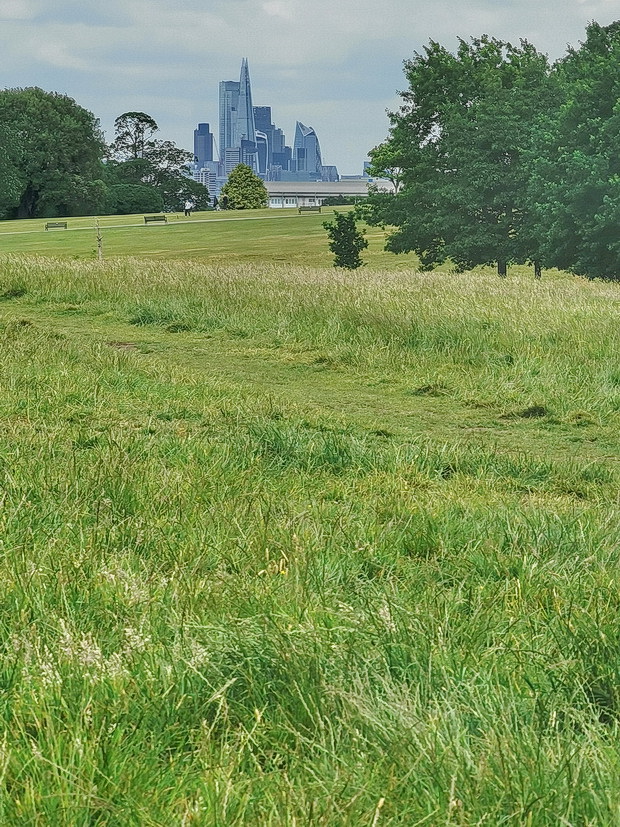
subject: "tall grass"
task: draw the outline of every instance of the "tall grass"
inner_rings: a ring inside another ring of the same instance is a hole
[[[618,507],[618,287],[558,277],[546,284],[486,277],[364,273],[360,276],[267,267],[216,270],[179,263],[159,266],[131,260],[105,265],[8,259],[0,264],[0,578],[0,822],[8,824],[207,825],[615,824],[619,818],[620,526]],[[241,353],[259,373],[273,359],[308,377],[308,405],[250,387],[230,369]],[[370,428],[346,409],[309,404],[319,382],[351,403],[382,393],[396,423],[414,411],[423,428]],[[472,437],[456,426],[467,405],[487,418],[488,438]]]

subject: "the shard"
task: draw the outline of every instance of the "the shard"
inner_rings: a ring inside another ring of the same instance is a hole
[[[239,82],[233,81],[221,81],[220,86],[220,158],[224,161],[227,174],[238,163],[246,164],[256,171],[257,167],[257,155],[256,132],[252,102],[251,85],[247,58],[243,58]]]

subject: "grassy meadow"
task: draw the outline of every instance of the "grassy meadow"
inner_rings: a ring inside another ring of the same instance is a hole
[[[517,271],[504,281],[487,272],[457,275],[373,266],[349,274],[334,270],[317,231],[323,216],[269,218],[270,243],[288,257],[287,225],[305,227],[309,266],[267,255],[256,221],[132,229],[134,239],[162,239],[160,247],[93,261],[93,238],[73,231],[10,235],[0,226],[0,560],[0,823],[14,825],[368,825],[610,825],[620,823],[620,286],[552,273],[539,282]],[[195,254],[198,235],[213,228],[210,250],[248,239],[234,261]]]

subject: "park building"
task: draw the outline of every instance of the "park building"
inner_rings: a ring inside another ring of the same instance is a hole
[[[373,184],[379,191],[388,192],[394,192],[393,185],[389,181],[382,179],[361,178],[343,181],[269,181],[265,183],[269,197],[268,204],[270,208],[278,209],[321,206],[327,198],[342,197],[350,201],[366,198],[369,193],[369,187]]]

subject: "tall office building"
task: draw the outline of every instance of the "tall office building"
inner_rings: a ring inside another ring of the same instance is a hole
[[[235,157],[239,158],[238,163],[246,163],[254,169],[257,168],[256,128],[255,127],[248,62],[246,58],[242,59],[240,81],[221,81],[219,87],[219,109],[220,123],[219,127],[220,143],[220,158],[225,161],[226,171],[230,172],[230,165]]]
[[[268,135],[262,132],[257,129],[256,134],[257,160],[257,171],[260,176],[266,177],[269,169],[271,165],[269,161],[269,142]]]
[[[319,142],[315,130],[311,127],[306,126],[298,121],[296,125],[296,129],[293,150],[294,171],[300,174],[306,174],[310,180],[321,180],[322,174],[322,162]]]
[[[252,102],[251,85],[247,58],[242,59],[239,87],[238,108],[236,122],[236,146],[241,146],[241,142],[244,141],[255,142],[255,131],[254,112]]]
[[[208,123],[199,123],[197,128],[194,132],[194,156],[199,169],[203,168],[206,162],[213,162],[213,135],[210,131],[210,127]]]
[[[240,83],[236,81],[221,81],[219,85],[219,145],[220,159],[224,161],[226,150],[235,146],[236,132],[236,124],[240,87]]]

